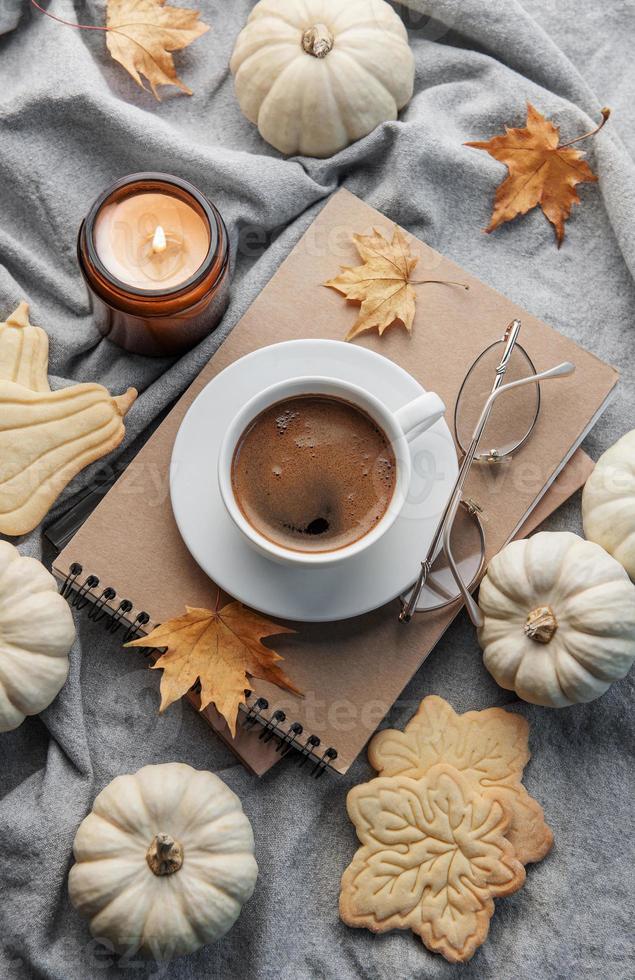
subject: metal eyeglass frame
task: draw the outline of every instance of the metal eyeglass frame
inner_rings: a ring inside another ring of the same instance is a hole
[[[529,374],[536,375],[536,368],[531,358],[525,349],[518,341],[521,324],[520,319],[514,319],[508,325],[501,339],[496,341],[483,351],[469,369],[460,388],[455,407],[454,416],[454,429],[456,442],[464,456],[466,452],[466,448],[462,443],[460,432],[459,417],[462,396],[466,387],[471,374],[480,360],[495,348],[504,345],[503,354],[495,372],[495,380],[491,391],[496,391],[502,383],[513,354],[515,350],[519,350],[525,358],[530,369]],[[540,385],[537,385],[537,397],[535,414],[532,422],[524,435],[510,450],[501,452],[495,447],[486,452],[475,455],[474,462],[485,462],[489,464],[497,464],[517,453],[529,440],[534,430],[540,413],[541,401]]]
[[[521,326],[520,320],[516,319],[509,325],[503,338],[506,342],[502,358],[496,370],[496,375],[492,390],[484,405],[475,427],[471,441],[459,470],[458,476],[432,540],[415,584],[402,600],[402,608],[398,619],[403,623],[410,623],[417,609],[417,604],[438,553],[438,547],[441,542],[449,567],[473,624],[478,628],[483,624],[482,613],[462,579],[450,546],[450,534],[458,509],[462,502],[463,490],[470,470],[475,459],[479,443],[496,399],[503,393],[527,384],[569,376],[575,371],[575,365],[570,362],[563,362],[550,369],[504,384],[504,378]],[[529,432],[522,442],[528,438]]]

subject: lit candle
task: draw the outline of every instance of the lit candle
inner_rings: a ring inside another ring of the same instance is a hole
[[[152,249],[154,253],[160,253],[165,251],[167,247],[167,241],[164,229],[161,225],[157,225],[152,242]]]
[[[101,195],[80,228],[78,247],[80,267],[88,286],[97,326],[109,339],[131,351],[158,355],[176,353],[189,348],[216,327],[227,305],[229,286],[229,254],[226,228],[219,212],[202,194],[186,181],[164,174],[135,174],[120,181]]]
[[[210,238],[208,226],[201,216],[186,203],[167,194],[140,193],[102,207],[96,218],[93,235],[97,254],[108,271],[121,282],[142,289],[167,289],[181,285],[193,276],[201,266],[209,250]]]

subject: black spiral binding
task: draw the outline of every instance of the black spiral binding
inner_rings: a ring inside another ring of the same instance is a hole
[[[303,726],[298,722],[294,722],[285,730],[283,726],[286,721],[285,711],[276,710],[269,718],[262,713],[268,710],[269,704],[266,698],[260,696],[249,706],[242,724],[247,729],[260,723],[261,729],[258,738],[266,743],[274,737],[277,741],[276,750],[284,757],[292,748],[298,752],[298,764],[301,769],[307,762],[313,763],[309,774],[314,778],[319,778],[329,769],[333,769],[332,763],[337,757],[337,751],[332,747],[328,747],[321,755],[318,751],[321,742],[317,735],[310,734],[302,744],[299,739],[303,734]]]
[[[91,602],[88,618],[97,623],[105,619],[104,629],[113,636],[120,628],[126,627],[122,642],[127,643],[144,635],[143,628],[150,620],[149,614],[142,610],[132,622],[125,618],[133,608],[133,603],[125,598],[116,605],[111,604],[117,597],[116,591],[109,586],[98,593],[100,582],[97,576],[89,574],[83,582],[78,581],[84,570],[80,563],[73,563],[60,587],[60,593],[74,609],[80,610]],[[286,716],[284,711],[278,709],[269,717],[263,714],[269,707],[268,699],[259,697],[244,709],[243,728],[250,729],[260,725],[259,739],[266,743],[273,739],[277,740],[276,751],[285,756],[292,750],[297,751],[299,768],[311,763],[309,774],[318,780],[327,770],[335,771],[332,765],[338,754],[332,746],[320,753],[321,742],[318,736],[310,733],[302,742],[303,726],[298,722],[293,722],[285,729]],[[139,651],[146,656],[150,655],[152,648],[143,648]],[[200,681],[191,690],[200,692]]]
[[[80,584],[79,577],[84,572],[80,563],[73,563],[60,587],[60,593],[74,609],[81,610],[90,602],[91,608],[87,617],[96,623],[107,617],[104,627],[108,633],[115,634],[122,625],[128,625],[122,642],[127,642],[141,635],[141,627],[151,619],[147,613],[141,612],[131,624],[124,618],[133,608],[132,601],[125,599],[121,600],[117,606],[110,605],[116,597],[116,591],[109,586],[98,595],[95,591],[101,582],[97,576],[91,574]]]

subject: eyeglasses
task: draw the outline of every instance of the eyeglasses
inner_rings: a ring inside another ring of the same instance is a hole
[[[524,446],[533,432],[540,410],[540,382],[572,375],[576,367],[571,362],[565,362],[538,374],[530,357],[517,340],[522,323],[516,318],[508,326],[503,337],[483,351],[469,369],[459,391],[454,416],[455,439],[463,457],[456,481],[414,585],[401,599],[400,622],[411,622],[415,613],[437,610],[462,598],[472,621],[476,627],[483,625],[482,614],[471,593],[479,578],[485,564],[485,538],[480,516],[481,508],[472,501],[463,499],[463,492],[472,464],[477,463],[499,466]]]

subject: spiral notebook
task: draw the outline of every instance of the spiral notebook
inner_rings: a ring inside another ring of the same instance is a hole
[[[173,520],[168,491],[168,475],[172,446],[180,423],[196,395],[223,368],[250,351],[283,340],[307,337],[344,339],[360,309],[321,284],[338,274],[341,266],[359,263],[350,235],[377,228],[391,236],[394,223],[345,190],[332,197],[233,331],[53,565],[69,599],[118,633],[118,641],[148,632],[155,624],[182,613],[185,605],[210,606],[218,591],[188,554]],[[419,291],[412,335],[396,326],[379,338],[376,333],[362,335],[357,342],[394,360],[445,400],[450,421],[462,379],[478,353],[499,337],[512,317],[522,318],[522,342],[540,371],[566,359],[576,363],[576,374],[565,382],[543,385],[541,414],[531,439],[511,468],[474,467],[466,492],[482,509],[488,558],[513,537],[531,530],[586,481],[592,463],[577,447],[606,405],[619,376],[615,370],[421,242],[407,235],[423,278],[459,280],[470,285],[469,291],[431,285]],[[244,720],[234,741],[213,707],[204,712],[209,722],[253,771],[263,773],[292,746],[316,776],[328,769],[344,773],[458,612],[457,605],[419,617],[408,628],[397,622],[398,604],[394,602],[370,614],[343,622],[293,625],[299,631],[293,636],[274,637],[270,642],[285,659],[284,668],[305,695],[304,700],[255,679]],[[188,697],[197,706],[195,689]]]

